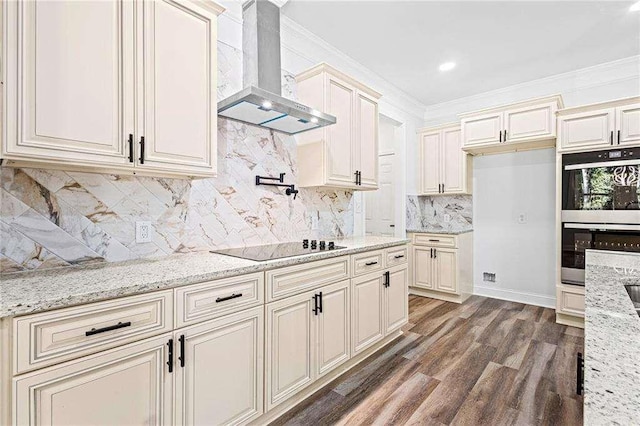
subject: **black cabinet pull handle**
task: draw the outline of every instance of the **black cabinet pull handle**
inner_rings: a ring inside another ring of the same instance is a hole
[[[434,259],[437,258],[437,249],[434,248],[433,251],[434,249]]]
[[[610,134],[610,143],[612,146],[614,142],[613,141],[613,132],[614,134],[613,129]]]
[[[358,171],[355,171],[354,176],[355,174],[355,185],[358,185]]]
[[[432,242],[440,242],[440,240],[438,239],[430,239],[427,241]]]
[[[370,266],[378,264],[378,262],[376,261],[372,262],[369,262],[365,263],[365,266]]]
[[[358,185],[362,186],[362,172],[360,171],[358,171]]]
[[[173,339],[170,339],[167,344],[168,348],[168,359],[167,363],[168,367],[168,372],[171,373],[173,372]]]
[[[318,298],[318,294],[314,294],[313,298],[314,302],[314,307],[312,310],[316,316],[319,314]]]
[[[431,248],[430,251],[430,258],[433,258],[433,248]]]
[[[445,193],[445,184],[444,183],[440,185],[442,185],[442,193]]]
[[[90,330],[85,332],[85,336],[91,336],[97,334],[114,330],[131,326],[132,324],[130,321],[128,322],[119,322],[115,325],[108,326],[103,328],[98,328],[100,329],[93,328]]]
[[[323,311],[323,293],[321,292],[320,291],[318,296],[319,300],[319,312],[322,313]]]
[[[584,377],[584,361],[582,353],[578,352],[577,354],[576,375],[576,393],[581,396],[584,389],[583,387]]]
[[[128,138],[129,152],[129,162],[132,163],[134,162],[134,158],[133,145],[134,143],[133,138],[133,134],[129,134]]]
[[[621,136],[621,132],[619,129],[617,132],[617,141],[618,145],[620,144]]]
[[[499,133],[499,141],[501,144],[502,140],[502,129]]]
[[[390,272],[388,271],[387,270],[384,274],[384,278],[385,280],[383,286],[386,288],[390,287]]]
[[[393,257],[396,259],[404,258],[406,256],[402,255],[397,255]]]
[[[216,303],[218,303],[229,300],[241,297],[244,295],[241,293],[236,293],[238,294],[233,294],[229,296],[224,297],[220,297],[216,299]]]
[[[504,142],[508,141],[507,140],[507,132],[508,131],[504,130]]]
[[[183,367],[185,366],[185,335],[181,335],[179,338],[180,348],[180,357],[179,355],[180,366]]]
[[[140,164],[144,164],[145,150],[145,140],[144,136],[141,136],[140,145]]]

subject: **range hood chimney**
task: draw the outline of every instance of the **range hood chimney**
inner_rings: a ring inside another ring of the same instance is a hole
[[[280,8],[267,0],[250,0],[243,4],[243,83],[244,89],[218,103],[218,115],[249,124],[267,128],[291,135],[336,123],[336,118],[281,96]]]

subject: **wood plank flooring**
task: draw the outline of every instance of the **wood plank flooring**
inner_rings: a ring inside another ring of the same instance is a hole
[[[582,398],[575,393],[575,354],[583,350],[584,330],[556,324],[554,310],[512,302],[473,296],[461,305],[423,297],[409,296],[409,323],[403,329],[405,334],[338,379],[324,387],[306,401],[273,423],[277,425],[566,425],[583,425]]]

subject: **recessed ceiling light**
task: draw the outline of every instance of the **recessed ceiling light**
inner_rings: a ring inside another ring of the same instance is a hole
[[[312,117],[310,121],[313,123],[318,123],[318,118],[314,117]]]
[[[272,108],[272,103],[269,101],[264,101],[262,104],[262,108],[267,110]]]
[[[439,66],[439,70],[442,71],[447,71],[452,70],[456,66],[455,62],[445,62]]]
[[[640,1],[637,2],[630,6],[629,11],[632,12],[640,11]]]

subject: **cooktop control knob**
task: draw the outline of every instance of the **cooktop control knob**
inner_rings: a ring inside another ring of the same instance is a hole
[[[320,250],[325,250],[326,248],[326,243],[325,241],[321,241],[320,240],[319,245]]]
[[[307,239],[303,239],[303,248],[305,249],[309,247],[309,240]]]
[[[317,241],[315,240],[311,240],[311,247],[312,249],[316,249],[317,247]]]
[[[331,250],[335,249],[335,243],[332,241],[331,240],[328,244],[328,249]]]

